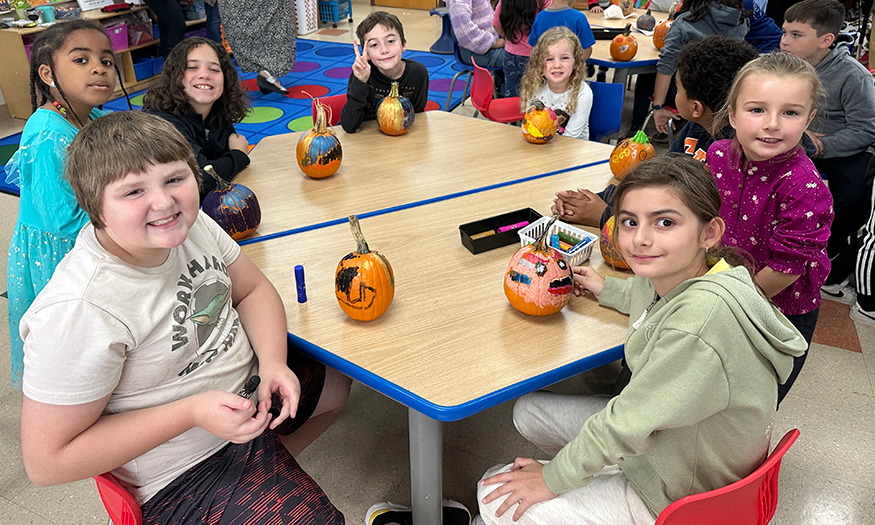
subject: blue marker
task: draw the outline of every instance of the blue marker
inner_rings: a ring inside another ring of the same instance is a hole
[[[559,235],[557,234],[552,234],[551,237],[551,246],[556,249],[561,249],[559,241],[560,241]]]
[[[302,265],[298,265],[294,268],[297,293],[297,299],[299,303],[305,303],[307,300],[306,289],[304,275],[304,269]]]
[[[589,237],[584,237],[584,239],[571,248],[571,249],[568,253],[570,255],[575,253],[590,243],[593,240]]]

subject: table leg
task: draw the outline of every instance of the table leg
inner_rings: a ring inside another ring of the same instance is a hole
[[[409,436],[411,479],[411,497],[413,512],[413,524],[418,525],[442,525],[442,473],[443,431],[441,422],[430,418],[409,407]]]

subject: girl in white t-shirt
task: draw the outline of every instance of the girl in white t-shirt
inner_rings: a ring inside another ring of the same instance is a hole
[[[585,81],[585,55],[577,36],[566,27],[554,27],[545,32],[532,50],[529,63],[521,84],[520,98],[521,110],[526,111],[533,99],[540,99],[546,107],[552,108],[558,117],[559,133],[565,136],[587,140],[589,136],[588,124],[593,98],[592,91]]]

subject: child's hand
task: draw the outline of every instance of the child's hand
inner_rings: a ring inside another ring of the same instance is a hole
[[[558,496],[548,488],[543,477],[543,465],[537,460],[526,458],[517,458],[509,471],[492,476],[481,481],[482,485],[489,485],[503,483],[484,498],[482,503],[487,504],[506,494],[507,496],[496,512],[497,517],[501,516],[514,505],[519,503],[513,515],[513,521],[518,521],[527,509],[537,503],[553,499]]]
[[[505,40],[502,38],[497,38],[494,43],[492,47],[497,49],[501,49],[505,47]]]
[[[352,66],[353,73],[357,79],[366,84],[371,74],[371,68],[367,56],[363,55],[360,50],[356,41],[354,39],[354,49],[356,58]]]
[[[603,9],[599,6],[597,5],[590,8],[591,13],[596,14],[601,14],[603,13]]]
[[[236,443],[245,443],[262,434],[267,427],[269,422],[267,408],[259,407],[257,411],[252,401],[239,396],[234,393],[214,390],[192,396],[193,406],[192,416],[194,425],[204,429],[217,437]]]
[[[815,157],[818,157],[822,155],[824,151],[824,147],[823,142],[819,139],[825,135],[822,133],[817,133],[806,130],[805,132],[809,137],[814,145],[816,149]]]
[[[662,133],[668,134],[669,120],[675,118],[675,114],[671,111],[665,108],[664,108],[653,111],[653,116],[656,129]],[[674,131],[674,124],[672,124],[672,128]]]
[[[557,192],[551,212],[556,215],[562,220],[569,223],[596,227],[600,226],[600,219],[607,205],[598,195],[588,190],[580,188],[576,191],[568,190]]]
[[[231,134],[228,141],[230,149],[238,150],[248,154],[249,150],[249,144],[246,138],[242,135],[235,133]]]
[[[573,277],[573,292],[576,296],[580,296],[584,295],[588,292],[592,293],[595,299],[598,299],[603,288],[605,279],[590,267],[584,266],[572,267]]]
[[[259,410],[263,409],[267,412],[271,407],[271,398],[274,393],[280,397],[282,404],[280,414],[270,423],[270,428],[274,429],[288,417],[295,417],[300,397],[300,382],[296,375],[284,364],[276,366],[266,366],[265,363],[260,363],[259,372],[262,381],[259,388]]]

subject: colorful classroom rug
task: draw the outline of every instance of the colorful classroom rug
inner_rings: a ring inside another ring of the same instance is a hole
[[[354,55],[352,44],[297,39],[295,69],[280,79],[290,92],[285,95],[273,93],[264,96],[257,90],[255,73],[244,74],[238,70],[242,84],[250,96],[253,110],[236,128],[254,146],[263,137],[308,129],[313,125],[311,114],[311,97],[320,97],[345,93]],[[429,52],[407,50],[403,56],[421,63],[428,69],[430,78],[429,99],[443,109],[453,77],[460,69],[452,55],[440,55]],[[20,134],[0,139],[0,191],[17,195],[18,188],[6,183],[5,171],[2,167],[17,148]],[[460,103],[466,79],[462,75],[454,87],[451,108]],[[106,103],[103,108],[114,111],[127,110],[127,105],[123,97]],[[143,91],[130,94],[132,103],[137,110],[142,104]]]

